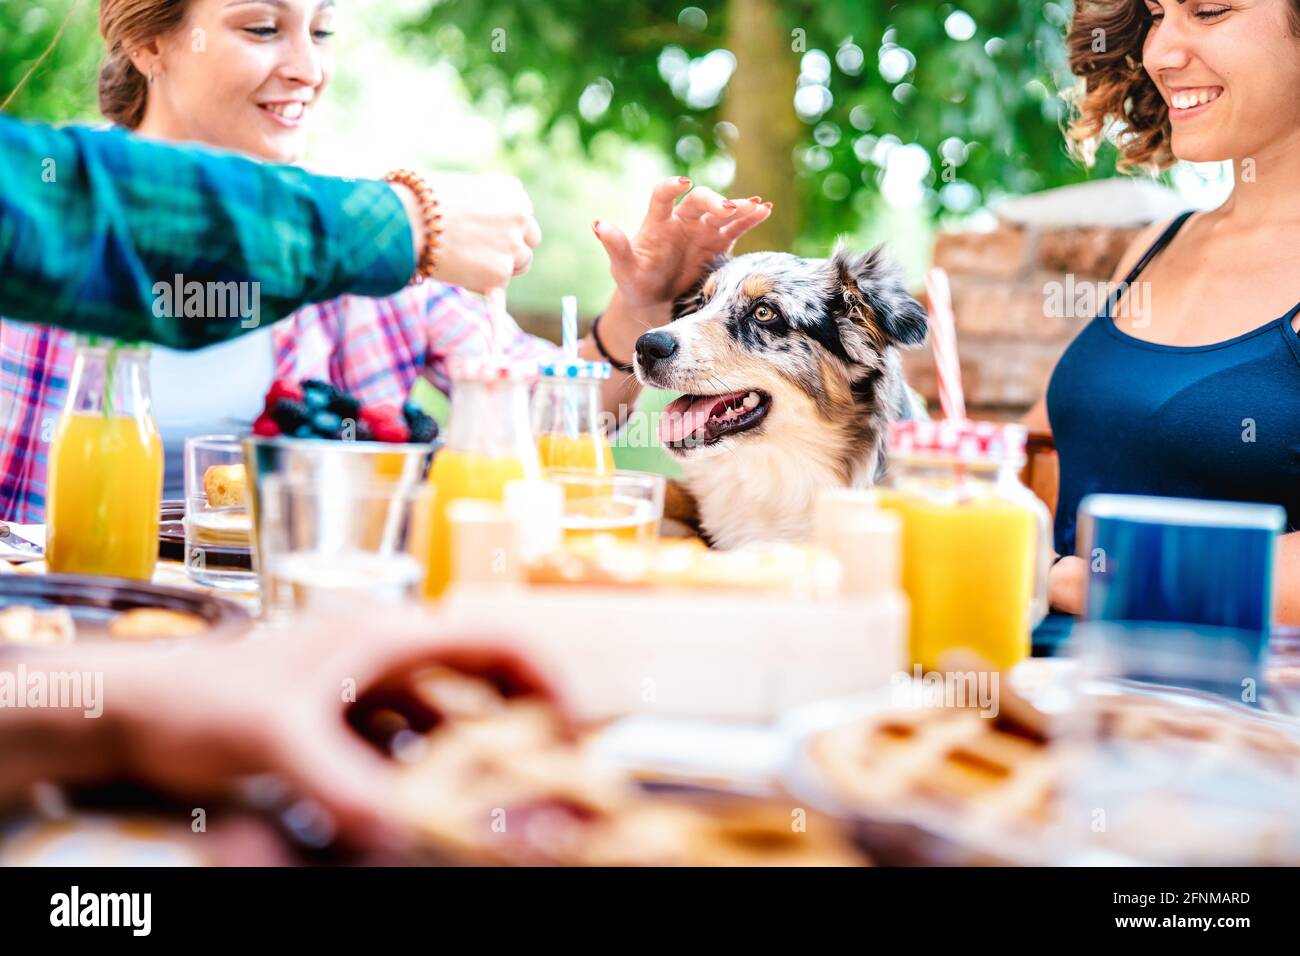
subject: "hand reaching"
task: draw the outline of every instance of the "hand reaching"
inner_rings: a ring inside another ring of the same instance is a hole
[[[668,305],[689,290],[713,260],[730,252],[736,240],[770,216],[773,205],[756,197],[731,201],[704,187],[691,188],[691,180],[681,177],[663,181],[654,188],[647,213],[636,235],[630,239],[617,225],[597,221],[592,228],[608,254],[619,295],[627,306],[638,309]],[[675,202],[685,193],[685,200]]]

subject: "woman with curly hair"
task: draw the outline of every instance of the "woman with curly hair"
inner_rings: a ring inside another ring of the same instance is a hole
[[[1222,206],[1153,225],[1137,237],[1114,273],[1118,290],[1066,350],[1053,373],[1045,400],[1031,412],[1029,423],[1052,430],[1059,454],[1061,476],[1054,537],[1061,558],[1051,572],[1051,597],[1056,610],[1079,613],[1087,565],[1076,553],[1075,522],[1079,502],[1090,493],[1122,493],[1274,503],[1286,508],[1289,533],[1282,538],[1277,569],[1278,620],[1300,624],[1300,394],[1300,67],[1300,0],[1079,0],[1068,38],[1072,68],[1081,84],[1069,136],[1087,163],[1106,139],[1120,151],[1120,169],[1158,171],[1176,162],[1232,162],[1235,188]],[[1142,282],[1141,296],[1129,286]]]

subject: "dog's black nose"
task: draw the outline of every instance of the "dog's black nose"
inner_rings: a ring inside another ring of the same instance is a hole
[[[642,366],[647,367],[671,357],[678,350],[678,343],[673,335],[660,331],[645,333],[637,339],[636,346],[636,352]]]

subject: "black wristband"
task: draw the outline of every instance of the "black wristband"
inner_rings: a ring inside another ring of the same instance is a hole
[[[598,324],[604,313],[600,313],[594,318],[591,327],[592,338],[597,350],[602,357],[606,361],[615,369],[624,374],[633,374],[634,370],[631,364],[620,362],[611,355],[605,347],[600,338],[598,331]]]

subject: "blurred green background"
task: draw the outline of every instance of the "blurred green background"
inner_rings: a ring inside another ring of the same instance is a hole
[[[408,162],[469,170],[506,170],[521,176],[534,199],[546,236],[532,272],[511,286],[512,311],[533,315],[543,327],[564,293],[577,293],[585,316],[598,311],[611,290],[603,255],[589,228],[595,217],[635,228],[653,180],[677,173],[733,195],[759,194],[776,202],[774,219],[747,239],[748,248],[778,248],[822,256],[840,236],[858,246],[888,239],[914,282],[919,279],[937,225],[986,218],[990,200],[1086,179],[1089,173],[1067,155],[1061,133],[1065,105],[1059,93],[1071,85],[1062,41],[1070,7],[1042,0],[966,0],[962,4],[855,0],[722,0],[693,4],[592,0],[338,0],[338,64],[334,84],[316,121],[309,165],[324,171],[370,175]],[[8,108],[11,114],[55,121],[99,122],[94,84],[102,54],[95,0],[80,0],[60,42]],[[69,0],[0,0],[0,99],[9,94],[55,33],[69,8]],[[1094,175],[1111,175],[1114,163],[1101,156]]]

